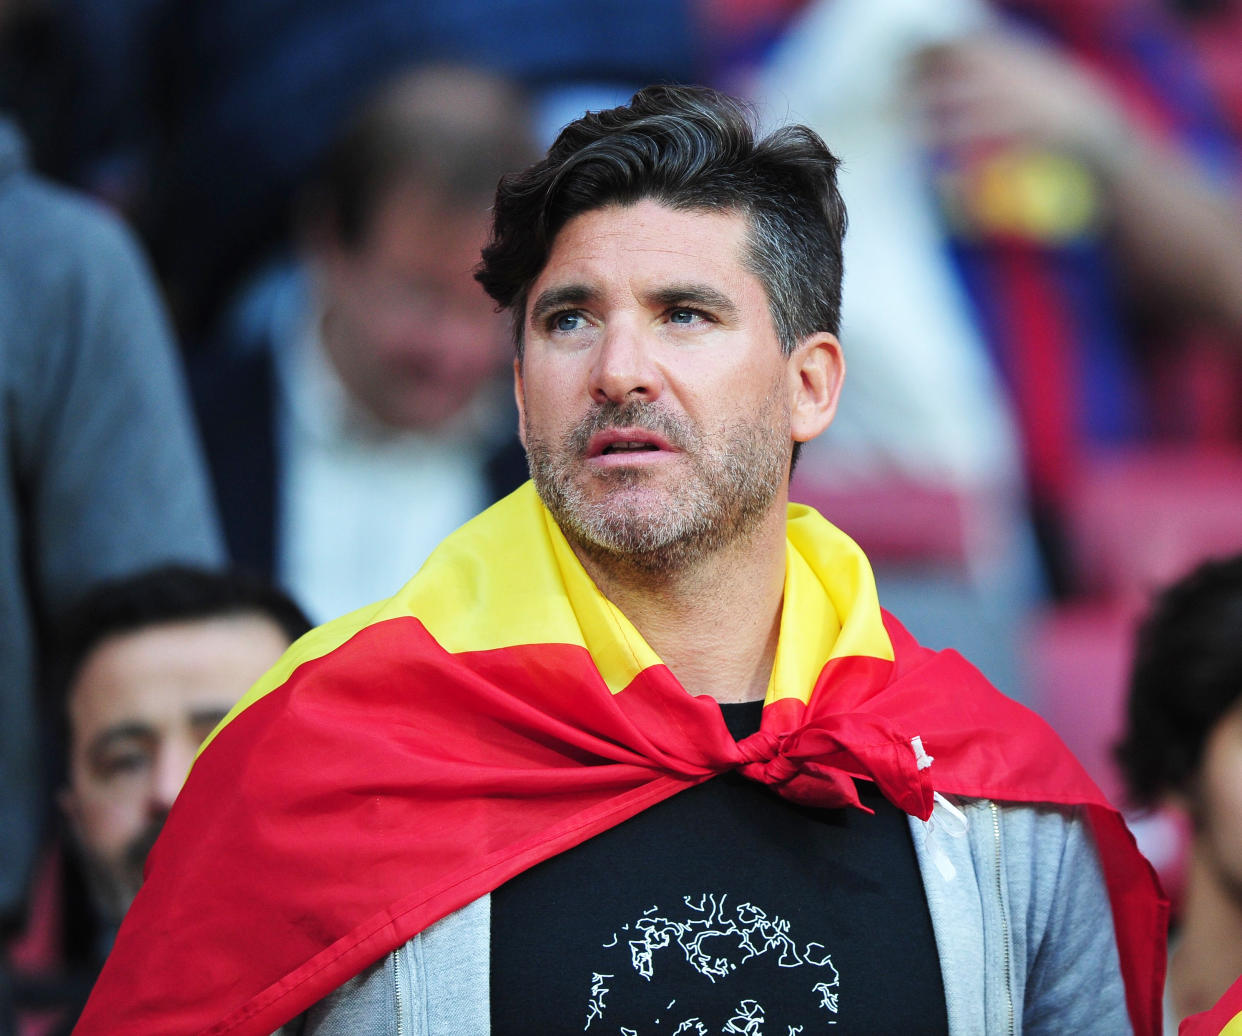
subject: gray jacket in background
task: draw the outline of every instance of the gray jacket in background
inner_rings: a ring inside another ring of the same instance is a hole
[[[22,902],[41,828],[45,761],[36,723],[37,663],[42,637],[62,612],[95,583],[167,560],[213,563],[223,560],[223,549],[177,354],[151,275],[129,232],[100,206],[38,178],[27,169],[23,143],[14,125],[0,118],[0,833],[0,920],[13,917]]]

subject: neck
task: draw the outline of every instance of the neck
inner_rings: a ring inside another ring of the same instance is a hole
[[[589,556],[575,545],[574,551],[603,594],[624,613],[690,695],[708,695],[723,703],[759,700],[766,695],[779,635],[785,572],[785,508],[781,506],[749,535],[693,565],[670,572],[641,571],[625,564]]]
[[[1174,1005],[1180,1018],[1210,1008],[1242,971],[1242,891],[1227,881],[1201,847],[1195,846],[1191,850],[1182,920],[1175,948],[1169,963],[1169,977]]]

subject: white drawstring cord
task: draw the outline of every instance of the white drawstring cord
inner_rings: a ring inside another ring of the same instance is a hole
[[[951,881],[956,877],[956,869],[936,836],[937,831],[955,839],[965,835],[969,825],[968,819],[963,812],[937,791],[933,797],[934,804],[932,816],[925,822],[926,846],[931,859],[944,880]]]

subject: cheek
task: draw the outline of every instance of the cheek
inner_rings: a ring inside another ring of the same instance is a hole
[[[434,345],[424,322],[409,312],[396,307],[389,309],[379,308],[360,317],[359,325],[362,339],[374,350],[382,354],[400,354],[410,350],[424,348],[433,349]]]
[[[1215,841],[1242,869],[1242,742],[1232,738],[1224,743],[1209,743],[1202,770],[1200,789],[1201,821],[1206,829],[1204,833]]]
[[[548,432],[573,422],[581,417],[583,402],[589,399],[585,391],[576,394],[572,387],[572,379],[560,371],[552,372],[526,362],[523,380],[523,391],[525,422],[528,429],[546,438]]]
[[[98,853],[108,856],[117,854],[143,829],[145,815],[143,794],[137,789],[126,789],[123,793],[103,792],[97,788],[92,788],[79,795],[79,807],[77,818],[83,840]]]
[[[325,305],[332,320],[338,323],[349,337],[358,335],[360,328],[366,328],[376,309],[375,303],[369,301],[362,286],[351,281],[346,283],[341,280],[328,289]]]
[[[494,322],[463,319],[446,324],[443,348],[443,361],[458,377],[480,379],[491,376],[504,369],[506,362],[510,357],[509,347],[503,336],[503,330],[498,328]]]

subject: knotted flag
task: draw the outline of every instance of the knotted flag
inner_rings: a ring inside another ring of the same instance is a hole
[[[684,789],[733,769],[799,802],[824,807],[859,805],[856,780],[874,781],[885,796],[913,817],[929,818],[935,792],[1012,801],[1085,805],[1093,824],[1114,911],[1132,1017],[1139,1032],[1157,1032],[1165,921],[1153,878],[1119,817],[1044,722],[996,691],[959,654],[924,650],[879,607],[869,564],[855,544],[808,507],[790,505],[780,635],[759,732],[736,743],[712,697],[689,695],[624,615],[598,591],[529,483],[450,536],[396,597],[311,631],[243,699],[204,747],[148,861],[146,884],[127,917],[78,1029],[79,1033],[269,1033],[421,930],[520,873]]]

